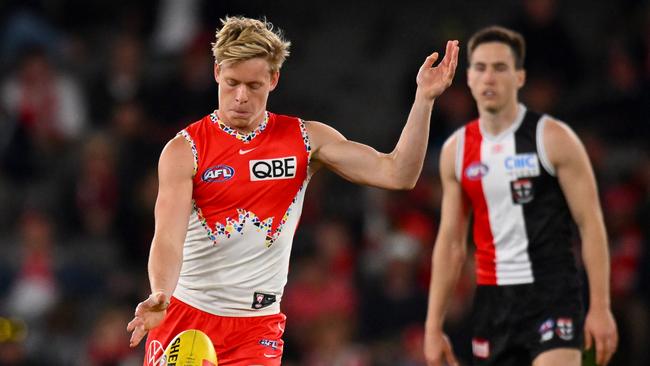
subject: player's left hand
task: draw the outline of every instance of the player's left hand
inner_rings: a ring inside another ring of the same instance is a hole
[[[586,317],[584,329],[585,335],[585,348],[589,350],[592,346],[596,346],[596,364],[603,366],[608,364],[618,345],[618,335],[616,323],[610,309],[590,309]]]
[[[166,315],[166,310],[169,305],[169,297],[162,292],[157,292],[152,294],[144,301],[139,303],[136,308],[133,321],[132,319],[127,326],[127,331],[132,332],[130,340],[130,347],[136,347],[144,337],[148,331],[154,328],[160,324]]]
[[[433,100],[443,93],[451,84],[455,73],[458,62],[458,57],[459,49],[457,40],[447,41],[445,54],[443,59],[437,66],[433,67],[434,63],[439,59],[439,53],[435,52],[428,56],[420,69],[416,78],[418,89],[418,94],[429,100]]]

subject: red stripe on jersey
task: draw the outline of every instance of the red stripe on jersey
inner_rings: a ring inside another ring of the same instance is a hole
[[[496,272],[496,264],[494,240],[489,220],[489,214],[482,183],[482,177],[487,173],[486,166],[481,163],[481,156],[482,136],[480,132],[478,119],[466,125],[463,152],[463,161],[461,173],[461,185],[472,203],[474,216],[474,227],[473,234],[476,247],[475,259],[477,279],[477,283],[483,285],[494,285],[497,283]]]

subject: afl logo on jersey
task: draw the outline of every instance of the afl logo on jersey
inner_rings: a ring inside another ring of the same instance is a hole
[[[205,170],[202,176],[202,180],[207,183],[218,182],[222,182],[226,181],[230,179],[234,176],[235,172],[233,168],[229,166],[225,165],[218,165],[209,168]]]
[[[472,180],[479,180],[483,178],[487,174],[489,170],[488,166],[480,162],[472,162],[465,170],[465,175],[467,179]]]

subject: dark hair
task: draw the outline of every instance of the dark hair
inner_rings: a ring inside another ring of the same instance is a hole
[[[524,69],[525,51],[526,46],[523,36],[518,32],[499,26],[489,26],[474,33],[468,42],[468,60],[470,59],[473,52],[480,44],[494,42],[502,43],[510,47],[514,55],[515,67],[517,69]]]

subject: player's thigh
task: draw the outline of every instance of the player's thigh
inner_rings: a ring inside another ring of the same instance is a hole
[[[558,365],[569,366],[581,366],[581,354],[580,350],[576,349],[568,348],[556,348],[540,353],[533,361],[533,366],[554,366]]]

